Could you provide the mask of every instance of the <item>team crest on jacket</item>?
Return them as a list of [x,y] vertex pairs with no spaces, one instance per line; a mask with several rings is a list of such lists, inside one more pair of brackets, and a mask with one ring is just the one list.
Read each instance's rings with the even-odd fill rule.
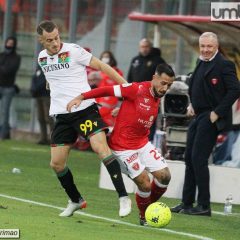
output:
[[152,61],[148,61],[147,63],[147,67],[150,67],[152,65]]
[[58,63],[68,63],[70,60],[69,52],[65,52],[58,54]]
[[218,83],[218,79],[217,78],[213,78],[212,80],[211,78],[211,82],[214,86],[215,85]]

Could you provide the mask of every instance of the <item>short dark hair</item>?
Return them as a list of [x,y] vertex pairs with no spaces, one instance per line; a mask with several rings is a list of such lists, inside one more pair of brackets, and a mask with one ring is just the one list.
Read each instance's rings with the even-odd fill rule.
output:
[[161,64],[157,65],[156,72],[159,76],[160,75],[163,73],[164,73],[170,77],[175,77],[175,74],[171,66],[165,63],[163,64]]
[[53,22],[49,20],[43,20],[45,21],[41,21],[38,26],[37,28],[37,32],[39,35],[43,35],[43,32],[44,30],[49,33],[53,31],[55,28],[58,29],[57,25]]

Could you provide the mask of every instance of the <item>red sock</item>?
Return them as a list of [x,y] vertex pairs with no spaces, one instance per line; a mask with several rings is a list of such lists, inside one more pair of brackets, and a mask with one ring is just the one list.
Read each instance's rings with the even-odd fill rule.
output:
[[160,199],[161,196],[166,192],[167,188],[168,187],[163,187],[165,188],[157,186],[154,180],[153,179],[151,186],[151,194],[150,196],[152,204],[154,202],[155,202]]
[[151,200],[150,196],[146,198],[144,198],[140,196],[136,193],[135,195],[136,199],[136,201],[138,208],[140,212],[140,217],[143,218],[145,217],[145,211],[147,207],[151,204]]

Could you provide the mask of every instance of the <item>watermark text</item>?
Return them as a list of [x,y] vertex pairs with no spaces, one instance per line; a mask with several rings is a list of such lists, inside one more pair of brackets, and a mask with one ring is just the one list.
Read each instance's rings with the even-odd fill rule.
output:
[[0,229],[0,239],[19,239],[20,235],[20,233],[19,229]]
[[211,21],[240,21],[240,2],[211,2]]

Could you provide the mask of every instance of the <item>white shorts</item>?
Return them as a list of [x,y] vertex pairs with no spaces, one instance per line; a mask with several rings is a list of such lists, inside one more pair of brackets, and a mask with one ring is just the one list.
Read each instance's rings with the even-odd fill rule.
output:
[[145,146],[139,149],[134,150],[116,151],[112,150],[112,152],[117,158],[120,164],[122,172],[129,176],[129,177],[133,179],[141,174],[144,169],[145,169],[150,172],[152,172],[160,170],[167,167],[167,164],[165,160],[155,147],[149,141]]

